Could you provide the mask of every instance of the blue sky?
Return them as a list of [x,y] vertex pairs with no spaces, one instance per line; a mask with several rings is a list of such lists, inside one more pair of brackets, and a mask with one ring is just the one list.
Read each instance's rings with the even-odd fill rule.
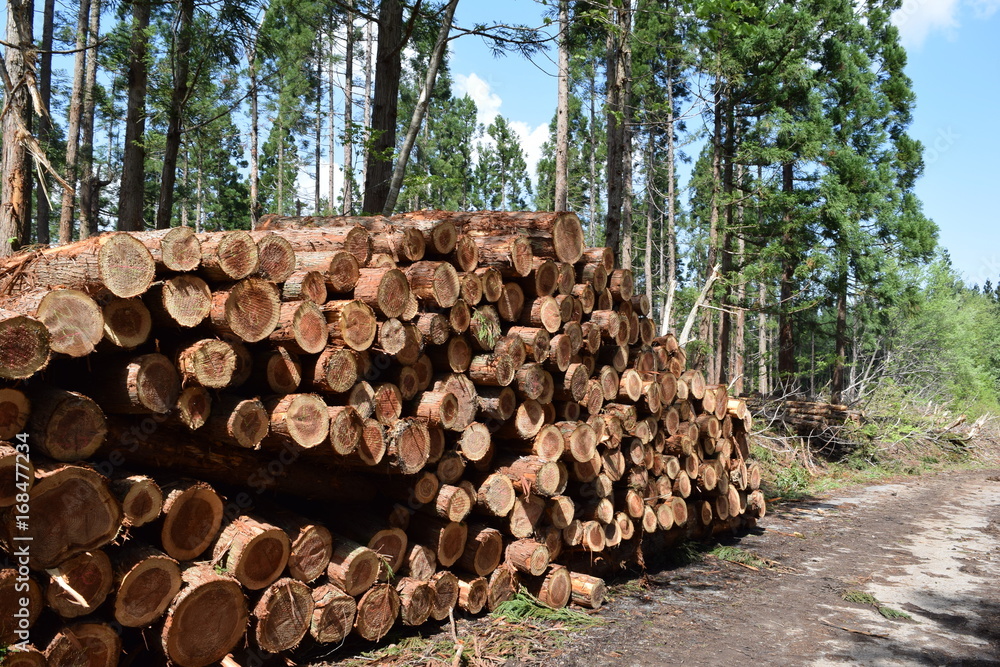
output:
[[[940,242],[950,253],[954,267],[971,283],[1000,280],[1000,207],[994,194],[1000,190],[1000,13],[1000,0],[906,0],[894,17],[909,55],[907,70],[918,98],[910,134],[924,143],[926,170],[915,189],[923,202],[925,213],[940,226]],[[552,54],[542,54],[530,62],[513,55],[496,60],[478,37],[465,37],[452,41],[451,69],[457,94],[469,93],[480,108],[480,120],[487,123],[499,113],[514,123],[533,166],[547,135],[547,126],[554,112],[556,91]],[[455,22],[466,27],[474,22],[515,22],[540,25],[544,8],[534,0],[507,0],[487,3],[479,0],[467,0],[458,6]]]

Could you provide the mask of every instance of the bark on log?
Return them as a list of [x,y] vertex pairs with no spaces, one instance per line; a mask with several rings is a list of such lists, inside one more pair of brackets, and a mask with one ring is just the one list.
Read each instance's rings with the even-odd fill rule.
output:
[[245,279],[259,269],[259,253],[257,245],[248,232],[240,230],[210,233],[201,237],[201,263],[198,272],[210,281],[235,281]]

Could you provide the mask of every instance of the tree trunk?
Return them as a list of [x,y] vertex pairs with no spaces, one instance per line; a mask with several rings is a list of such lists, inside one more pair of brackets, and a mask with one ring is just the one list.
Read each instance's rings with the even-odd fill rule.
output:
[[[782,262],[780,279],[777,382],[786,388],[794,382],[796,369],[795,350],[795,335],[791,302],[794,290],[794,276],[797,258],[795,254],[793,234],[791,204],[783,217],[784,230],[782,236],[782,246],[785,250]],[[794,191],[794,163],[782,164],[782,190],[788,198]]]
[[147,39],[145,33],[150,21],[150,0],[133,0],[132,34],[129,50],[128,79],[128,96],[121,182],[118,205],[119,217],[119,231],[141,231],[144,227],[143,213],[144,205],[145,157],[146,153],[144,135],[146,114],[145,103],[148,74],[146,58],[147,50]]
[[372,68],[374,44],[374,24],[370,20],[366,25],[365,48],[365,63],[364,72],[365,78],[364,91],[363,119],[364,127],[368,133],[363,156],[361,180],[362,184],[367,183],[368,165],[370,152],[371,138],[372,94],[372,80],[373,72]]
[[559,0],[559,28],[560,34],[558,52],[557,124],[556,137],[554,211],[564,211],[568,209],[568,146],[569,142],[568,119],[569,95],[569,17],[568,0]]
[[848,279],[846,266],[842,266],[838,272],[835,338],[835,359],[832,371],[831,394],[831,403],[838,404],[842,403],[845,386],[845,368],[847,337],[847,295]]
[[731,304],[732,286],[727,277],[732,274],[733,263],[732,241],[734,225],[734,160],[736,147],[734,107],[731,97],[727,97],[725,108],[725,149],[722,157],[724,161],[723,172],[723,190],[725,197],[725,227],[721,233],[722,239],[721,246],[722,252],[721,263],[724,282],[722,302],[723,309],[719,315],[719,336],[716,348],[718,353],[713,383],[728,383],[730,379],[732,317],[727,307]]
[[[320,205],[322,144],[322,87],[323,83],[321,51],[322,40],[316,49],[316,77],[317,87],[316,92],[314,158],[314,179],[315,185],[313,210],[315,215],[321,215]],[[332,164],[333,156],[332,150],[329,156]],[[332,201],[333,193],[332,189],[329,194]],[[331,117],[333,112],[332,106],[330,111]]]
[[178,0],[177,33],[172,56],[173,66],[172,80],[173,84],[167,118],[168,123],[161,176],[161,184],[156,219],[156,229],[165,229],[170,226],[173,207],[177,161],[181,140],[182,115],[188,99],[188,75],[190,67],[189,53],[191,46],[194,15],[194,0]]
[[[394,210],[403,181],[409,156],[418,134],[435,84],[437,73],[443,58],[449,35],[453,16],[459,0],[450,0],[444,11],[436,42],[429,61],[424,83],[415,107],[406,136],[400,149],[391,178],[391,182],[381,210],[382,214],[388,216]],[[366,203],[366,210],[372,210]]]
[[667,291],[664,302],[660,335],[664,335],[671,330],[673,300],[676,283],[676,251],[675,168],[674,127],[673,79],[672,72],[668,70],[667,85],[668,103],[667,132],[667,228],[666,232],[667,252],[667,270],[666,279]]
[[632,0],[626,0],[619,14],[619,29],[621,36],[621,65],[623,84],[621,102],[622,168],[622,205],[621,228],[622,239],[621,268],[632,270],[634,241],[633,236],[633,163],[632,94],[631,53],[631,28]]
[[[609,30],[607,40],[606,81],[607,99],[607,208],[605,228],[605,245],[611,248],[616,258],[620,258],[622,238],[622,211],[625,194],[624,164],[625,142],[625,102],[624,98],[625,78],[625,43],[628,34],[623,30],[626,25],[628,9],[618,6],[613,8],[615,27]],[[619,0],[618,5],[629,0]]]
[[[0,207],[0,256],[8,256],[30,237],[31,183],[31,158],[21,137],[30,131],[32,108],[29,94],[26,85],[20,85],[15,94],[5,90],[5,113],[2,123],[2,162],[0,166],[2,177],[2,195]],[[6,42],[17,46],[6,48],[6,66],[10,82],[16,86],[22,83],[32,84],[31,77],[25,78],[34,71],[32,38],[33,0],[13,0],[8,3]]]
[[251,229],[255,229],[260,214],[259,195],[259,154],[258,143],[259,121],[258,103],[259,97],[257,71],[257,52],[255,43],[248,53],[248,62],[250,93],[250,145],[249,156],[250,182],[249,186],[250,192],[250,212]]
[[98,196],[99,188],[98,179],[94,172],[94,135],[95,113],[95,95],[97,64],[97,46],[100,30],[101,0],[91,0],[87,46],[89,50],[84,80],[82,118],[81,116],[80,174],[80,208],[79,212],[80,226],[79,235],[81,239],[96,235],[98,231],[97,209],[99,205]]
[[[50,151],[53,139],[51,113],[52,54],[47,52],[52,50],[54,11],[55,0],[45,0],[44,4],[38,90],[45,111],[39,118],[39,139],[45,151]],[[47,185],[48,180],[43,171],[38,174],[40,188],[36,198],[37,213],[36,242],[41,245],[48,245],[50,241],[50,232],[51,204]]]
[[[354,131],[353,122],[353,69],[355,36],[354,31],[354,14],[349,11],[346,17],[346,40],[344,86],[344,123],[343,192],[342,215],[351,215],[353,207],[353,152],[354,146],[353,135]],[[330,180],[331,200],[330,211],[333,212],[334,168],[331,159]]]
[[378,53],[376,58],[375,89],[373,108],[371,151],[367,157],[367,163],[363,212],[377,215],[384,210],[389,194],[392,166],[391,154],[394,150],[399,86],[401,75],[401,59],[403,44],[403,4],[398,0],[384,0],[379,7]]
[[[67,122],[66,151],[66,181],[75,188],[77,183],[77,160],[79,145],[80,124],[82,115],[82,99],[86,64],[88,52],[85,48],[90,4],[90,0],[81,0],[80,11],[78,18],[75,48],[78,50],[75,57],[73,83]],[[70,242],[73,234],[72,226],[76,194],[74,190],[63,189],[60,217],[59,243],[64,244]]]

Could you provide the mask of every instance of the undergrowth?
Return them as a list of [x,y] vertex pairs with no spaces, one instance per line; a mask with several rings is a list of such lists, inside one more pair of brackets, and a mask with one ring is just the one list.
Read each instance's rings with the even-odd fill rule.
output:
[[552,609],[522,589],[512,598],[502,603],[493,611],[492,617],[514,623],[518,623],[528,620],[535,620],[561,624],[565,627],[574,628],[584,628],[593,626],[599,623],[596,618],[585,613],[568,608]]
[[898,477],[942,470],[950,470],[1000,464],[1000,419],[971,412],[965,416],[932,405],[918,404],[889,388],[866,405],[861,423],[848,422],[835,432],[812,438],[795,436],[769,429],[751,436],[751,455],[761,466],[763,490],[769,502],[802,500],[821,492],[849,485],[877,482]]

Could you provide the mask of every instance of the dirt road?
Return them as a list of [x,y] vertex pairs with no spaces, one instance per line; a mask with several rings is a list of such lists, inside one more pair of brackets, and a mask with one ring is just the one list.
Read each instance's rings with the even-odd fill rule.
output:
[[[808,502],[782,505],[766,517],[758,530],[728,542],[778,564],[754,570],[709,556],[694,565],[650,573],[645,591],[627,587],[600,613],[606,624],[577,635],[546,663],[568,667],[578,665],[806,665],[814,667],[849,665],[934,665],[965,666],[1000,665],[1000,471],[979,470],[908,478],[895,483],[843,491]],[[874,605],[844,601],[845,590],[870,594],[887,609],[905,612],[913,618],[886,619]]]

